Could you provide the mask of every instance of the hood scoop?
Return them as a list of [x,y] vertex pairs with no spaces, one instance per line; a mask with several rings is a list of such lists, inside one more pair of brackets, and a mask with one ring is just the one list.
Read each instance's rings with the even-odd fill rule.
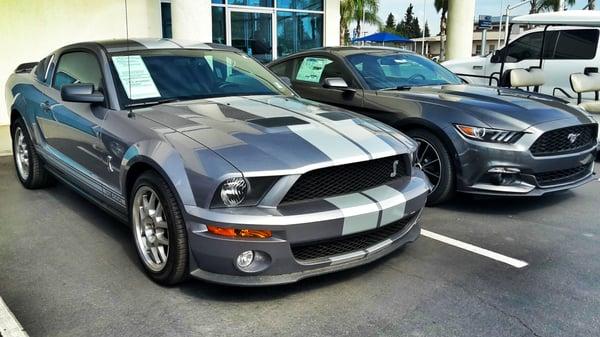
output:
[[283,127],[295,125],[310,124],[306,121],[295,117],[287,116],[283,116],[285,117],[280,117],[264,118],[248,120],[248,122],[267,128]]

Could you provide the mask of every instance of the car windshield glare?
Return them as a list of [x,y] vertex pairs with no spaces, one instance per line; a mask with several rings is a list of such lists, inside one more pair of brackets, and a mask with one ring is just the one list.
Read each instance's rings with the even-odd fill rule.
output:
[[124,107],[140,106],[172,101],[231,96],[264,95],[292,95],[292,93],[277,77],[273,75],[260,64],[247,55],[231,51],[179,49],[180,50],[153,50],[114,54],[110,57],[112,69],[119,97]]
[[416,86],[424,86],[454,84],[460,84],[461,80],[450,71],[434,62],[418,55],[404,52],[389,52],[375,52],[350,55],[346,57],[349,62],[357,71],[371,90],[398,89],[404,89]]

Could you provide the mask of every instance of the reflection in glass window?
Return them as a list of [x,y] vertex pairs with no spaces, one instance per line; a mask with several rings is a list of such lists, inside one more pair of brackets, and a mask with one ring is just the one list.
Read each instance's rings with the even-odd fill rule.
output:
[[245,52],[249,55],[264,63],[272,61],[273,44],[272,37],[272,14],[268,13],[231,12],[231,45]]
[[233,5],[258,6],[261,7],[273,7],[273,0],[227,0],[228,4]]
[[298,9],[319,11],[323,10],[323,0],[277,0],[277,7],[280,8]]
[[214,6],[212,9],[212,41],[215,43],[226,44],[225,23],[225,7],[218,7]]
[[225,4],[225,0],[212,0],[212,3],[215,4]]
[[314,48],[322,46],[323,36],[323,14],[292,12],[277,11],[277,20],[278,56],[285,56],[302,50]]

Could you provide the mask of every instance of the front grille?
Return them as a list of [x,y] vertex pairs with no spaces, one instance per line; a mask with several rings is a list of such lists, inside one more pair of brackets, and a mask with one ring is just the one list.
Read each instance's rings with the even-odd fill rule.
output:
[[[582,125],[558,129],[546,132],[539,137],[530,148],[531,153],[535,156],[545,156],[561,154],[580,151],[595,146],[597,141],[597,124],[588,124],[586,125]],[[572,143],[573,137],[575,139]]]
[[413,220],[415,216],[410,216],[387,225],[368,231],[362,232],[331,240],[298,245],[292,245],[292,253],[297,260],[304,261],[317,259],[349,253],[356,251],[362,250],[377,244],[399,233]]
[[[304,174],[300,177],[288,192],[282,201],[284,203],[336,196],[361,191],[386,184],[409,174],[410,164],[408,161],[408,154],[367,161],[324,168],[311,171]],[[396,167],[396,176],[391,176]]]
[[571,182],[582,178],[586,176],[590,173],[592,163],[568,169],[559,170],[551,171],[535,174],[535,176],[540,186],[548,186],[562,184]]

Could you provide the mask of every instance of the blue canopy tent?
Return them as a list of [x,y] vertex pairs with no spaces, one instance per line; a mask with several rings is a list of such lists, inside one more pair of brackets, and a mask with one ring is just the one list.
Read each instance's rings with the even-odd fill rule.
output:
[[412,43],[413,41],[405,37],[386,32],[380,32],[374,34],[358,38],[353,39],[352,42],[375,42],[382,43],[384,46],[386,42],[403,43]]

